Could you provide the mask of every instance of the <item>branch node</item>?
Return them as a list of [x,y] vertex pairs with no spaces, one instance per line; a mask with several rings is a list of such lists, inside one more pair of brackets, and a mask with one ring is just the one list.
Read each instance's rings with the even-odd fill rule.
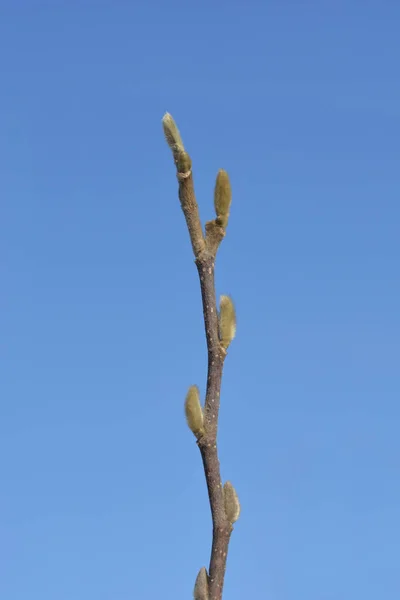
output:
[[191,174],[192,173],[190,169],[189,171],[183,173],[177,172],[177,177],[179,181],[181,181],[187,179]]

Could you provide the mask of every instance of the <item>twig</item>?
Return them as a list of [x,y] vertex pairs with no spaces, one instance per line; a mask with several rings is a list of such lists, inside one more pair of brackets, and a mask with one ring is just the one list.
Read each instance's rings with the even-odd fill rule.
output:
[[220,402],[220,393],[223,367],[228,347],[235,334],[236,320],[233,304],[230,298],[226,296],[221,297],[220,313],[217,308],[214,279],[215,261],[219,245],[224,237],[229,215],[231,196],[229,178],[225,171],[220,170],[217,177],[214,196],[216,219],[206,223],[206,235],[203,234],[194,188],[191,160],[185,149],[177,127],[171,116],[167,113],[163,119],[164,132],[174,157],[179,185],[179,197],[188,228],[200,280],[204,320],[208,354],[208,367],[207,384],[204,411],[201,407],[197,386],[191,386],[186,399],[186,414],[189,426],[196,437],[202,458],[207,486],[213,525],[212,547],[208,574],[204,567],[199,571],[194,590],[194,600],[221,600],[222,596],[228,549],[233,524],[239,516],[240,506],[236,491],[229,482],[222,486],[217,444],[218,421]]

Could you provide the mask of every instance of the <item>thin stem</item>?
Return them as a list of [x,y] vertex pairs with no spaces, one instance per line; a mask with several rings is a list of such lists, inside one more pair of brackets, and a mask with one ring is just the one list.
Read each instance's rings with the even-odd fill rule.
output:
[[203,235],[196,198],[195,196],[193,178],[193,177],[190,171],[187,177],[181,179],[178,172],[179,188],[179,197],[186,221],[189,232],[194,254],[196,257],[201,255],[205,249],[205,241]]
[[228,548],[232,527],[225,514],[222,483],[221,479],[217,445],[218,422],[220,402],[220,394],[224,360],[226,353],[220,344],[218,332],[218,320],[214,279],[214,257],[206,254],[196,260],[199,275],[202,298],[205,329],[208,353],[208,370],[206,395],[204,415],[205,419],[205,435],[198,440],[198,444],[202,457],[210,504],[213,526],[213,536],[209,570],[209,600],[220,600],[222,596]]
[[226,232],[216,220],[207,222],[205,227],[206,235],[203,234],[194,188],[190,157],[185,151],[177,128],[170,115],[166,115],[163,120],[168,143],[173,151],[179,185],[179,197],[187,225],[199,275],[202,299],[205,330],[208,354],[208,369],[206,395],[204,411],[204,433],[197,441],[203,462],[212,518],[213,534],[208,576],[208,600],[221,600],[223,589],[229,542],[233,528],[225,513],[224,498],[218,454],[217,441],[221,383],[226,350],[222,347],[219,335],[218,315],[214,279],[215,258],[220,244]]

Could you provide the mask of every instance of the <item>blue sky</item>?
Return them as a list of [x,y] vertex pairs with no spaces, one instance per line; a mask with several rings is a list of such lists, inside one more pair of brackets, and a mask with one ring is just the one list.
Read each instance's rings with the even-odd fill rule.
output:
[[233,203],[229,228],[217,260],[217,293],[232,294],[238,310],[238,334],[227,359],[222,393],[220,451],[223,478],[232,480],[242,501],[242,515],[232,536],[225,587],[225,599],[310,600],[399,599],[400,466],[399,165],[400,156],[399,3],[393,1],[171,2],[1,0],[0,5],[0,195],[3,203],[0,230],[1,317],[0,376],[0,597],[8,600],[121,600],[190,597],[197,570],[209,562],[210,518],[200,455],[182,414],[186,387],[197,383],[204,394],[206,355],[198,280],[184,219],[179,206],[173,162],[162,135],[161,118],[166,110],[174,114],[192,160],[202,221],[213,217],[212,193],[217,169],[226,168],[232,177]]

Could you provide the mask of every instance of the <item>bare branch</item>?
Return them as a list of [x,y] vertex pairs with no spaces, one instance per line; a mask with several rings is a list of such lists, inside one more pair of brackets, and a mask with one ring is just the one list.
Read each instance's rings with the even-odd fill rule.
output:
[[228,481],[223,487],[221,479],[217,445],[218,422],[220,403],[220,393],[224,361],[227,354],[227,349],[235,334],[236,326],[235,308],[229,296],[221,296],[220,318],[218,314],[214,280],[215,259],[220,244],[225,235],[225,230],[228,222],[231,200],[231,190],[228,174],[222,170],[218,172],[214,193],[215,219],[206,223],[206,235],[204,239],[194,190],[191,160],[183,145],[178,129],[172,117],[167,113],[162,120],[166,138],[174,157],[179,185],[179,197],[188,228],[200,280],[208,358],[207,384],[204,411],[201,406],[197,387],[192,385],[186,398],[185,409],[188,425],[196,437],[203,463],[212,517],[213,533],[211,553],[208,576],[205,567],[199,571],[195,586],[195,598],[203,600],[221,600],[222,596],[229,542],[233,528],[232,524],[237,520],[240,510],[240,505],[235,489]]

